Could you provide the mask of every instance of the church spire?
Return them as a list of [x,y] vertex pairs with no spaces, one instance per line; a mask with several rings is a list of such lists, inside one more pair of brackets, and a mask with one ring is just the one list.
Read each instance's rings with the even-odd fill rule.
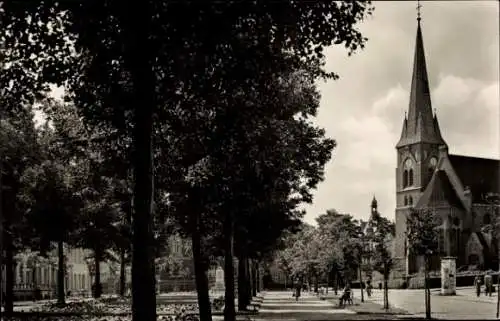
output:
[[421,26],[421,16],[420,11],[421,5],[418,3],[416,43],[415,47],[409,106],[408,112],[408,116],[405,122],[400,141],[398,142],[397,147],[422,142],[438,144],[446,144],[435,127],[436,123],[433,117],[429,83],[428,78]]

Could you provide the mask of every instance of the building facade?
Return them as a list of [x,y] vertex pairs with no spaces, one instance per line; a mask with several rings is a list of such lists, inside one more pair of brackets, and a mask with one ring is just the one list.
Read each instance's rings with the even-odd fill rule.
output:
[[417,29],[415,52],[408,113],[404,116],[401,136],[396,146],[397,154],[396,181],[396,235],[394,245],[394,257],[397,263],[394,276],[399,277],[408,276],[421,270],[423,266],[423,258],[415,256],[409,251],[406,236],[406,218],[411,209],[419,210],[423,213],[429,211],[440,218],[439,237],[439,253],[433,260],[432,269],[439,269],[439,256],[455,256],[457,260],[457,268],[462,270],[471,267],[482,269],[498,269],[498,252],[497,241],[493,239],[491,234],[483,229],[499,211],[490,196],[499,194],[499,177],[500,160],[489,159],[449,154],[448,146],[441,133],[437,116],[432,110],[430,91],[428,80],[421,27],[419,19]]
[[[40,257],[37,252],[25,251],[17,254],[15,258],[14,277],[14,295],[17,300],[30,299],[33,297],[35,289],[40,289],[42,298],[55,298],[57,289],[57,275],[58,269],[57,254],[54,250],[46,257]],[[65,286],[66,292],[70,292],[76,295],[90,295],[91,284],[92,280],[87,264],[86,259],[89,253],[84,249],[65,247],[67,269],[65,279]],[[2,266],[2,290],[5,294],[5,266]],[[106,278],[106,272],[104,277]]]

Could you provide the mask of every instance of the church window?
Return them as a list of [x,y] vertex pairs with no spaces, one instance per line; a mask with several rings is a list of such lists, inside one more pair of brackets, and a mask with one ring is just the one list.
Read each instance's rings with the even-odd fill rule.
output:
[[432,157],[429,162],[429,168],[430,170],[434,170],[436,168],[437,164],[437,159],[434,157]]
[[403,188],[414,185],[413,184],[413,168],[412,161],[409,157],[405,162],[404,164],[403,179]]
[[457,254],[457,248],[458,234],[456,229],[452,228],[450,231],[450,249],[451,255],[456,256]]
[[479,264],[480,260],[479,261],[479,256],[476,254],[470,254],[468,258],[468,263],[471,265],[475,265]]
[[443,229],[439,229],[439,233],[438,246],[440,255],[445,255],[445,240],[444,231]]
[[484,215],[483,222],[486,226],[487,225],[491,223],[491,218],[489,213],[487,213]]

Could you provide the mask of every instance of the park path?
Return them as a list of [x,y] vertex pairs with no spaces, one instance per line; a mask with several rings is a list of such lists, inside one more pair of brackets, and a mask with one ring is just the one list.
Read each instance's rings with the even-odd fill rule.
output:
[[263,301],[261,305],[257,316],[252,317],[252,320],[287,320],[291,321],[304,320],[337,320],[342,319],[346,316],[356,314],[352,310],[336,308],[330,301],[320,300],[316,295],[305,293],[304,292],[297,302],[290,291],[272,291],[263,293]]

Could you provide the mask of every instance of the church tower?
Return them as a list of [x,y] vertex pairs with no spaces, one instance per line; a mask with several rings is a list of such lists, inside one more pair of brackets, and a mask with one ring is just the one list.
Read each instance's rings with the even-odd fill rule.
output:
[[396,181],[396,229],[400,235],[396,235],[395,257],[406,260],[405,238],[404,231],[406,231],[406,216],[409,211],[418,201],[430,180],[437,165],[440,153],[447,153],[448,147],[441,134],[437,118],[432,109],[430,93],[420,19],[420,13],[418,19],[412,77],[408,113],[404,116],[401,136],[396,146],[397,154]]

